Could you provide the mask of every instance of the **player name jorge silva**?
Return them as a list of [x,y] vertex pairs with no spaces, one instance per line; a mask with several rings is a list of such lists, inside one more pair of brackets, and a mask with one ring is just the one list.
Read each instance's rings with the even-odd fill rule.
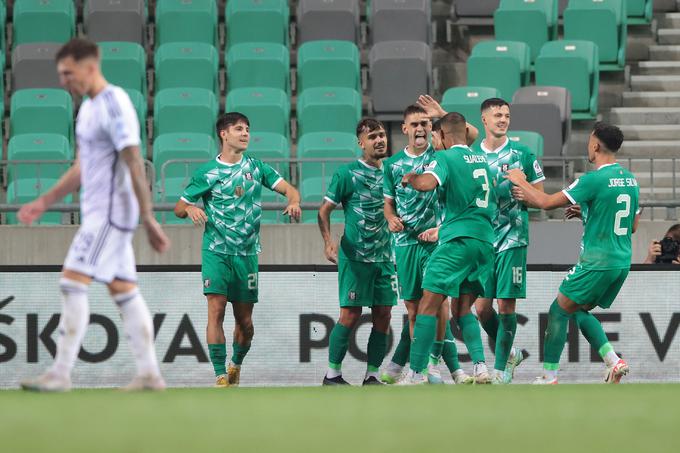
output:
[[634,187],[638,186],[636,179],[632,178],[610,178],[608,187]]

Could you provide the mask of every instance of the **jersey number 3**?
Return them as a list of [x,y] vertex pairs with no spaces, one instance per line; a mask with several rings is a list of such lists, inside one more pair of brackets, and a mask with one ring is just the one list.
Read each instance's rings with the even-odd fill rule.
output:
[[488,208],[489,192],[489,185],[487,173],[485,169],[480,168],[473,171],[473,177],[476,179],[483,178],[482,189],[484,192],[484,197],[475,199],[476,205],[481,208]]
[[619,236],[625,236],[628,232],[628,227],[622,227],[621,223],[623,219],[627,219],[630,214],[631,203],[631,199],[630,195],[626,194],[621,194],[616,198],[617,205],[624,203],[624,207],[616,212],[615,218],[614,229],[614,233]]

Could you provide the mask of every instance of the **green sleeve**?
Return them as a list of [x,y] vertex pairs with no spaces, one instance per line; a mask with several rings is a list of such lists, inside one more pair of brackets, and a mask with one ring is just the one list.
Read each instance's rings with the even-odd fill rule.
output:
[[205,172],[200,167],[193,175],[189,183],[182,194],[181,199],[191,204],[195,203],[211,190],[213,184],[210,183]]
[[325,196],[327,200],[337,205],[343,203],[347,197],[351,192],[352,185],[350,180],[348,180],[350,177],[349,173],[343,168],[339,168],[334,174]]
[[562,191],[572,203],[577,204],[584,202],[588,202],[592,200],[596,194],[596,189],[593,184],[595,179],[597,176],[594,172],[590,172],[577,179],[566,189]]
[[266,163],[259,161],[258,165],[261,171],[261,184],[271,190],[274,190],[274,188],[283,178],[273,167]]
[[532,184],[534,184],[545,180],[544,174],[540,164],[533,153],[527,150],[523,154],[523,163],[522,161],[523,170],[526,175],[527,180]]
[[446,183],[448,176],[448,172],[446,162],[446,158],[443,153],[435,153],[435,157],[433,161],[425,168],[423,174],[432,174],[437,180],[440,186],[442,186]]
[[385,164],[384,168],[383,185],[383,196],[393,199],[395,198],[394,176],[393,175],[390,164]]

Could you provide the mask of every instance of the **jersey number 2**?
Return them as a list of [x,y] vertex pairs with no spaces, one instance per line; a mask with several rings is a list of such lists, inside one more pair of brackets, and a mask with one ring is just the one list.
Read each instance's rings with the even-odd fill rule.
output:
[[488,208],[489,192],[489,185],[487,173],[485,169],[480,169],[473,170],[473,176],[475,179],[479,178],[483,178],[482,189],[484,192],[484,198],[479,198],[475,199],[476,205],[481,208]]
[[614,229],[614,233],[619,236],[625,236],[628,232],[628,227],[622,227],[621,224],[622,220],[628,218],[630,213],[631,203],[631,199],[630,195],[626,194],[621,194],[616,198],[617,205],[622,203],[624,204],[624,208],[616,212],[615,218]]

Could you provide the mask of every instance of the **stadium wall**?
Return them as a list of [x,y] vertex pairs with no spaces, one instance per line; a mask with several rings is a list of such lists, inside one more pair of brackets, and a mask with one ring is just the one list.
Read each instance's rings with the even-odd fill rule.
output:
[[[260,274],[260,300],[254,311],[255,336],[252,348],[244,363],[241,383],[250,386],[319,385],[326,367],[328,338],[338,313],[337,274],[331,266],[265,266]],[[616,350],[629,362],[632,372],[626,382],[680,381],[680,340],[677,335],[680,324],[680,275],[675,267],[637,266],[630,274],[611,310],[595,310]],[[58,293],[58,266],[17,269],[0,268],[0,388],[15,388],[21,379],[36,375],[52,362],[60,308]],[[200,274],[196,266],[174,267],[173,271],[163,271],[157,266],[139,273],[140,287],[147,300],[154,318],[157,352],[163,373],[170,386],[207,386],[213,383],[213,377],[204,339],[206,313]],[[74,385],[82,387],[105,387],[122,385],[133,376],[134,368],[131,353],[124,339],[120,318],[103,285],[94,285],[90,291],[91,323],[74,372]],[[540,373],[540,353],[549,306],[564,275],[566,267],[531,268],[527,278],[528,287],[527,300],[518,304],[519,325],[515,344],[525,350],[529,358],[517,371],[515,382],[526,383]],[[561,382],[599,382],[605,367],[572,323],[569,332],[569,342],[562,356]],[[365,314],[350,341],[350,349],[343,367],[345,377],[353,383],[361,382],[365,368],[365,347],[370,329],[370,315]],[[404,306],[400,303],[393,311],[392,330],[398,336],[405,318]],[[461,362],[469,372],[471,367],[460,333],[454,325]],[[485,341],[487,362],[493,363],[493,356]],[[233,322],[228,314],[224,330],[231,331]],[[389,343],[390,353],[396,345],[393,336]]]

